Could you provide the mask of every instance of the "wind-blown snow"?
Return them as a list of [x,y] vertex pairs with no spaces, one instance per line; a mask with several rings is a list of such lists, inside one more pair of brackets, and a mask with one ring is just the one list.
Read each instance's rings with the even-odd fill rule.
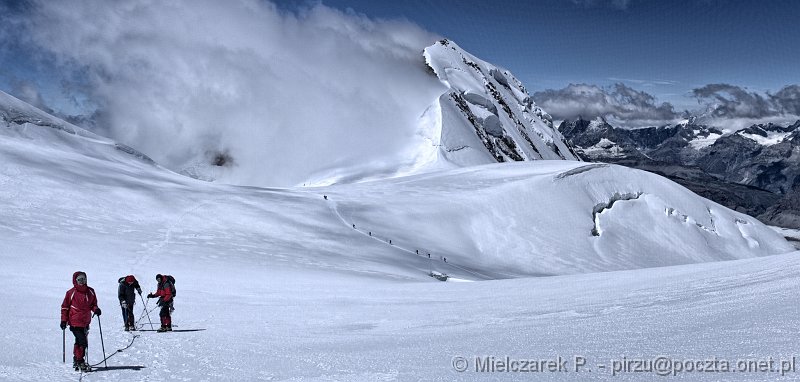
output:
[[[793,248],[780,235],[753,219],[710,202],[661,177],[617,166],[565,161],[539,161],[460,168],[400,178],[327,187],[278,189],[232,186],[198,181],[168,171],[101,138],[69,131],[72,127],[4,96],[0,105],[0,253],[3,257],[0,320],[6,324],[7,351],[0,355],[0,380],[76,380],[79,375],[60,362],[59,305],[74,270],[83,270],[98,293],[107,354],[130,343],[132,334],[122,332],[116,300],[116,279],[134,273],[147,291],[154,288],[156,272],[177,277],[176,329],[204,328],[203,332],[159,334],[144,332],[129,349],[108,360],[109,366],[143,366],[141,370],[113,369],[89,375],[83,379],[140,380],[182,379],[199,380],[502,380],[526,377],[518,374],[454,372],[452,357],[490,355],[529,358],[585,356],[594,364],[625,356],[653,357],[663,354],[684,358],[792,356],[799,339],[796,310],[800,271]],[[540,374],[542,380],[612,379],[610,370],[587,374]],[[101,360],[97,322],[90,335],[89,362]],[[734,380],[775,380],[776,373],[724,374]],[[441,283],[426,275],[431,271],[441,272],[473,283]],[[720,380],[720,374],[689,374],[691,380]]]
[[554,128],[550,116],[534,104],[523,85],[510,73],[473,56],[451,41],[442,40],[424,49],[424,61],[433,75],[429,78],[443,86],[439,96],[433,100],[416,121],[416,132],[411,147],[401,153],[404,166],[366,159],[361,164],[343,166],[333,169],[327,169],[310,177],[304,184],[311,186],[321,186],[411,175],[446,169],[487,164],[506,161],[527,161],[545,159],[578,160],[558,130]]
[[[269,1],[241,0],[230,4],[201,0],[189,8],[145,0],[124,2],[88,1],[71,4],[34,0],[13,24],[18,44],[41,50],[54,66],[83,80],[77,84],[95,107],[96,132],[141,151],[173,171],[200,179],[231,184],[270,187],[348,183],[501,160],[576,159],[545,113],[534,105],[522,84],[507,71],[479,60],[450,43],[458,52],[444,51],[434,44],[440,37],[406,20],[376,20],[351,12],[342,12],[319,3],[307,5],[292,13]],[[475,136],[473,125],[465,115],[431,116],[431,112],[451,113],[453,91],[486,97],[496,116],[483,115],[479,123],[501,141],[494,144]],[[446,62],[451,55],[466,57],[484,73],[465,73],[462,79],[451,73],[447,82],[428,70],[432,67],[474,71],[464,62]],[[105,21],[97,25],[85,22],[86,18]]]
[[[246,0],[227,2],[198,0],[189,6],[141,0],[123,2],[87,1],[70,4],[36,0],[26,3],[26,11],[13,27],[19,43],[38,50],[64,73],[76,72],[84,81],[78,84],[100,111],[97,121],[102,134],[140,150],[172,170],[231,184],[266,186],[295,186],[324,175],[358,178],[359,173],[383,171],[387,177],[414,163],[409,155],[420,143],[416,138],[417,119],[442,90],[442,85],[426,73],[421,51],[439,37],[406,20],[374,20],[362,15],[340,11],[317,2],[292,13],[269,1]],[[234,159],[226,166],[212,166],[216,154],[227,153]]]

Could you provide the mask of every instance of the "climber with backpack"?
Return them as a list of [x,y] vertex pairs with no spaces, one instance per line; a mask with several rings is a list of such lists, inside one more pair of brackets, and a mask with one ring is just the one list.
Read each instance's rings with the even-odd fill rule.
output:
[[157,291],[154,293],[149,293],[147,297],[150,298],[154,298],[158,297],[157,305],[161,307],[160,313],[159,315],[161,319],[161,327],[156,331],[161,332],[172,331],[171,318],[171,311],[174,310],[173,303],[176,292],[174,287],[175,281],[174,277],[168,275],[156,274],[157,286]]
[[93,313],[99,317],[101,314],[101,310],[97,305],[97,298],[94,289],[87,286],[87,277],[85,272],[77,271],[72,276],[73,287],[67,291],[61,306],[61,319],[60,326],[63,332],[68,325],[75,338],[75,342],[73,350],[73,366],[75,370],[90,371],[91,367],[85,362],[86,349],[88,348],[88,333]]
[[136,299],[135,291],[141,296],[142,291],[138,282],[133,275],[130,275],[119,278],[118,282],[118,297],[122,311],[123,318],[126,331],[136,330],[133,309]]

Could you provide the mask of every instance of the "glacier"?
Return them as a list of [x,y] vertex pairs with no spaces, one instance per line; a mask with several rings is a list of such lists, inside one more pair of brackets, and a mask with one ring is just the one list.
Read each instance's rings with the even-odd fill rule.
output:
[[[587,359],[589,365],[580,372],[538,372],[536,380],[638,380],[651,374],[611,371],[615,361],[625,358],[650,358],[751,360],[772,358],[779,365],[796,354],[799,268],[792,245],[757,220],[696,196],[679,185],[655,175],[618,166],[559,160],[542,160],[460,166],[422,171],[413,174],[319,187],[252,187],[196,180],[166,169],[134,149],[74,126],[0,92],[0,253],[3,258],[0,319],[7,323],[7,350],[0,358],[0,380],[130,379],[362,381],[385,380],[520,380],[531,374],[478,371],[475,362],[486,357]],[[57,308],[75,270],[85,271],[103,309],[104,346],[108,354],[131,343],[131,347],[107,360],[109,368],[82,377],[62,363]],[[177,329],[207,329],[185,333],[122,332],[116,305],[116,280],[124,274],[136,274],[146,291],[155,288],[155,273],[174,274],[180,290],[173,319]],[[690,380],[771,381],[781,377],[780,370],[769,372],[713,373],[674,373]],[[89,363],[102,360],[97,322],[90,332]],[[134,308],[140,325],[149,328],[140,303]],[[431,273],[449,275],[448,283],[429,277]],[[455,370],[462,358],[468,370]]]

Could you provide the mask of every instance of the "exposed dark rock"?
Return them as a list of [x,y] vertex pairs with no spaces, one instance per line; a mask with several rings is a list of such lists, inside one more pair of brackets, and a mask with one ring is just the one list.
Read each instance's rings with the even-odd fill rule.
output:
[[770,206],[763,214],[757,216],[759,220],[765,223],[781,227],[800,229],[800,189],[796,189],[787,193],[775,203]]
[[215,152],[210,153],[211,160],[211,164],[215,166],[222,167],[231,167],[234,163],[234,159],[227,150],[223,151]]
[[[796,190],[800,187],[800,120],[789,126],[770,124],[752,126],[734,133],[725,135],[718,129],[690,123],[681,125],[630,129],[615,128],[603,120],[588,121],[580,119],[574,121],[565,121],[558,127],[564,137],[570,141],[581,158],[588,161],[613,163],[656,173],[671,179],[700,195],[735,210],[757,217],[765,223],[791,228],[800,228],[800,196]],[[710,145],[696,144],[692,141],[721,135]]]

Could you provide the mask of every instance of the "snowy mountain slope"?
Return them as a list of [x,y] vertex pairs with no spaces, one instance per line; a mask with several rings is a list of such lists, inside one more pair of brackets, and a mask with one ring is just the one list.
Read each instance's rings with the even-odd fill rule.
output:
[[130,162],[131,155],[144,163],[155,165],[152,159],[132,148],[93,133],[58,118],[0,91],[0,123],[6,127],[5,133],[31,145],[30,148],[35,151],[39,148],[44,149],[58,149],[78,155],[84,155],[98,159],[105,159],[123,162]]
[[[174,274],[179,290],[174,321],[180,329],[205,328],[204,332],[164,334],[143,333],[130,348],[109,360],[109,366],[144,366],[140,370],[114,369],[87,376],[84,380],[157,380],[174,378],[197,380],[475,380],[475,372],[459,374],[452,370],[452,357],[488,354],[535,357],[583,355],[597,363],[637,350],[640,356],[671,355],[730,357],[790,355],[797,340],[795,311],[798,274],[795,254],[759,257],[793,250],[780,236],[752,219],[720,207],[654,175],[619,167],[561,161],[487,165],[363,183],[315,188],[269,189],[208,183],[180,176],[118,148],[109,140],[70,132],[57,120],[38,121],[30,111],[3,100],[3,116],[18,113],[0,124],[0,241],[0,281],[1,320],[9,325],[5,339],[12,350],[0,355],[0,380],[78,379],[77,374],[61,364],[58,307],[74,270],[87,271],[90,285],[98,290],[107,354],[130,343],[132,334],[121,332],[115,298],[117,277],[133,272],[141,279],[145,291],[154,288],[154,273]],[[443,284],[426,275],[431,270],[468,280],[559,274],[567,276]],[[97,327],[91,332],[90,363],[101,359]],[[775,374],[743,374],[738,380],[773,380]],[[488,380],[518,379],[519,375],[482,374]],[[598,371],[581,379],[612,379]],[[546,374],[542,379],[563,380],[573,376]],[[704,322],[688,331],[684,322]],[[756,258],[726,262],[714,261],[745,257]]]
[[465,51],[452,41],[442,40],[424,50],[425,62],[448,90],[439,97],[437,108],[442,113],[440,133],[433,143],[439,147],[439,156],[446,161],[462,166],[511,161],[526,161],[542,159],[559,159],[578,160],[559,132],[553,126],[551,117],[534,103],[522,83],[509,72],[479,59]]
[[[346,221],[363,222],[383,232],[390,231],[399,224],[397,220],[386,220],[387,215],[401,220],[405,232],[398,232],[394,241],[404,243],[413,242],[447,256],[452,261],[477,269],[493,269],[502,273],[522,275],[551,275],[639,268],[730,259],[787,252],[792,248],[752,217],[731,211],[717,204],[698,197],[684,188],[664,178],[645,172],[612,165],[592,165],[575,162],[545,161],[535,165],[525,164],[490,165],[360,185],[348,185],[329,191]],[[360,195],[355,201],[347,196],[355,194]]]
[[[639,268],[759,256],[788,252],[793,247],[754,219],[701,199],[674,183],[648,173],[615,166],[591,165],[570,161],[545,161],[535,164],[499,164],[465,168],[408,177],[327,188],[302,189],[256,189],[210,184],[179,176],[119,150],[103,141],[96,143],[31,123],[7,123],[3,131],[4,178],[9,215],[18,209],[21,217],[30,214],[28,206],[52,206],[51,213],[65,217],[78,213],[127,226],[116,235],[143,235],[134,242],[145,244],[144,253],[160,251],[173,242],[213,247],[219,244],[208,237],[227,238],[219,251],[227,251],[234,243],[258,242],[281,255],[265,257],[267,262],[314,263],[317,267],[352,270],[357,267],[343,263],[368,260],[363,272],[383,272],[401,277],[417,277],[428,261],[417,255],[417,249],[438,259],[450,258],[451,265],[486,271],[480,276],[456,269],[447,272],[470,278],[495,278],[499,274],[523,275],[564,274]],[[297,254],[286,260],[295,244],[312,240],[329,255]],[[37,229],[25,219],[9,219],[8,226],[19,233]],[[146,227],[162,226],[167,231],[151,237]],[[142,216],[141,206],[152,205],[160,212]],[[135,201],[128,205],[116,195],[129,195]],[[218,233],[203,233],[209,223]],[[50,193],[53,188],[61,190],[56,199]],[[133,252],[142,252],[143,248],[127,248]],[[87,192],[81,187],[90,187],[97,192]],[[97,235],[108,234],[101,228]]]
[[[192,263],[175,266],[152,266],[137,271],[146,291],[154,286],[149,273],[174,269],[181,287],[174,317],[177,328],[203,328],[207,331],[190,333],[144,334],[127,350],[107,360],[110,367],[143,366],[142,370],[108,370],[86,376],[83,380],[160,380],[391,381],[429,380],[434,381],[509,381],[531,378],[530,373],[479,373],[474,370],[476,356],[552,359],[560,355],[569,361],[569,372],[534,374],[538,381],[637,381],[656,378],[656,373],[612,373],[612,360],[667,356],[677,359],[763,360],[774,359],[774,372],[676,372],[691,381],[768,381],[796,379],[796,369],[781,376],[780,365],[795,354],[798,340],[796,307],[800,300],[793,291],[800,287],[800,270],[795,253],[762,258],[642,270],[470,283],[402,283],[349,277],[328,272],[295,272],[262,266],[254,259],[248,264],[217,261],[212,272]],[[24,297],[2,287],[0,299],[21,309],[0,311],[0,316],[8,322],[6,338],[12,350],[0,355],[0,381],[78,380],[78,375],[61,362],[57,309],[69,277],[62,268],[31,272],[13,263],[2,271],[4,282],[32,291]],[[104,313],[101,317],[107,354],[129,344],[133,335],[122,331],[114,304],[115,280],[121,272],[108,266],[88,266],[89,283],[97,289]],[[99,333],[96,321],[90,334],[89,360],[100,361]],[[468,357],[470,371],[459,373],[452,370],[453,357]],[[585,357],[591,370],[573,371],[575,355]]]

